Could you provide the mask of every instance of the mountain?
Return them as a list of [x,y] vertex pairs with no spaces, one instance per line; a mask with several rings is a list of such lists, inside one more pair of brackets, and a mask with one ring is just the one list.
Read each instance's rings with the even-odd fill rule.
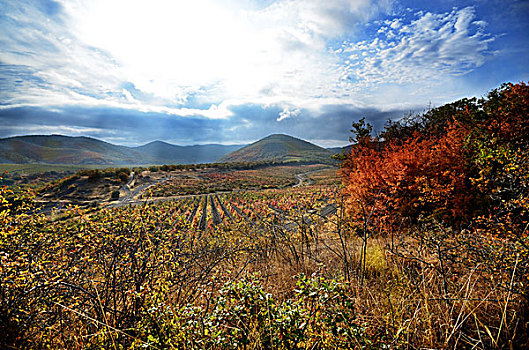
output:
[[0,162],[7,163],[39,163],[62,164],[134,164],[138,159],[142,159],[142,154],[127,147],[114,145],[103,141],[87,137],[72,137],[57,135],[49,135],[47,136],[23,136],[0,139]]
[[57,135],[47,135],[45,136],[20,136],[0,139],[0,163],[37,163],[60,164],[87,164],[110,165],[155,164],[175,164],[206,163],[215,161],[220,157],[243,146],[210,145],[178,146],[159,141],[152,142],[141,147],[130,147],[115,145],[89,137],[73,137]]
[[185,163],[209,163],[214,162],[221,157],[242,147],[241,145],[225,145],[213,144],[186,146],[177,146],[161,141],[156,141],[134,148],[134,149],[147,155],[152,159],[159,160],[160,162]]
[[336,147],[328,148],[326,149],[330,151],[334,154],[349,154],[351,151],[353,145],[346,145],[348,146],[340,147]]
[[256,162],[261,161],[302,162],[322,162],[327,163],[331,162],[330,156],[333,152],[303,140],[290,136],[282,134],[273,134],[258,141],[226,155],[220,158],[218,162]]

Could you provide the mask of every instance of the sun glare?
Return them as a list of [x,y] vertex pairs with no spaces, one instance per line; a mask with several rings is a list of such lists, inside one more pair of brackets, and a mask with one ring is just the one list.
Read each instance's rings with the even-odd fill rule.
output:
[[207,0],[199,0],[182,2],[166,1],[123,1],[99,1],[89,4],[89,8],[72,14],[80,39],[89,44],[104,50],[117,60],[128,80],[140,85],[141,89],[162,97],[170,97],[173,92],[171,87],[188,87],[209,85],[224,81],[231,77],[240,84],[240,72],[245,70],[246,62],[253,61],[248,55],[253,52],[254,43],[251,39],[253,29],[242,11],[237,11]]

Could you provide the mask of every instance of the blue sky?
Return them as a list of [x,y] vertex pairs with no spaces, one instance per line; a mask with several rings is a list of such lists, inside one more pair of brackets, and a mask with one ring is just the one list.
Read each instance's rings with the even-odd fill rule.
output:
[[344,145],[348,140],[350,123],[364,116],[380,130],[387,119],[398,119],[411,112],[419,111],[464,97],[482,96],[502,83],[529,80],[529,0],[444,0],[439,1],[359,0],[204,0],[182,1],[160,0],[59,0],[0,1],[0,137],[28,134],[54,134],[93,136],[116,144],[136,145],[160,139],[175,144],[222,143],[228,144],[252,142],[271,133],[285,133],[326,146]]

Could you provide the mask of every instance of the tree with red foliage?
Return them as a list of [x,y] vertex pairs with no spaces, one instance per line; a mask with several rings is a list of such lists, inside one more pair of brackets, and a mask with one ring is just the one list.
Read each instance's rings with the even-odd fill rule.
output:
[[[354,217],[365,216],[366,208],[380,219],[392,221],[406,219],[416,222],[421,218],[431,218],[453,226],[467,223],[475,214],[484,213],[484,209],[498,208],[499,203],[527,196],[527,160],[529,140],[529,87],[526,83],[506,84],[489,94],[487,99],[466,99],[429,111],[413,120],[407,119],[401,123],[391,123],[378,140],[363,135],[354,139],[358,142],[342,165],[342,174],[348,199],[348,211]],[[352,124],[368,129],[362,121]],[[449,120],[449,112],[454,113]]]
[[353,216],[359,214],[361,206],[375,207],[377,215],[390,220],[410,219],[414,221],[420,217],[431,217],[454,224],[467,220],[473,199],[470,189],[471,184],[468,178],[468,168],[463,149],[465,137],[468,133],[466,129],[452,124],[441,138],[425,138],[418,133],[403,141],[397,140],[388,141],[379,151],[377,143],[367,141],[361,142],[352,150],[349,165],[342,170],[346,184],[345,191],[348,196],[349,211]]

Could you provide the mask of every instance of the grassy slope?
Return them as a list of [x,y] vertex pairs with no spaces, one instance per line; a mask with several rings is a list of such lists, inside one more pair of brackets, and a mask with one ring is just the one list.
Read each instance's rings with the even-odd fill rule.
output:
[[55,135],[49,136],[27,136],[12,138],[8,138],[0,140],[0,161],[7,163],[40,163],[63,164],[132,164],[143,158],[141,153],[126,147],[113,145],[99,140],[85,137],[70,137]]

